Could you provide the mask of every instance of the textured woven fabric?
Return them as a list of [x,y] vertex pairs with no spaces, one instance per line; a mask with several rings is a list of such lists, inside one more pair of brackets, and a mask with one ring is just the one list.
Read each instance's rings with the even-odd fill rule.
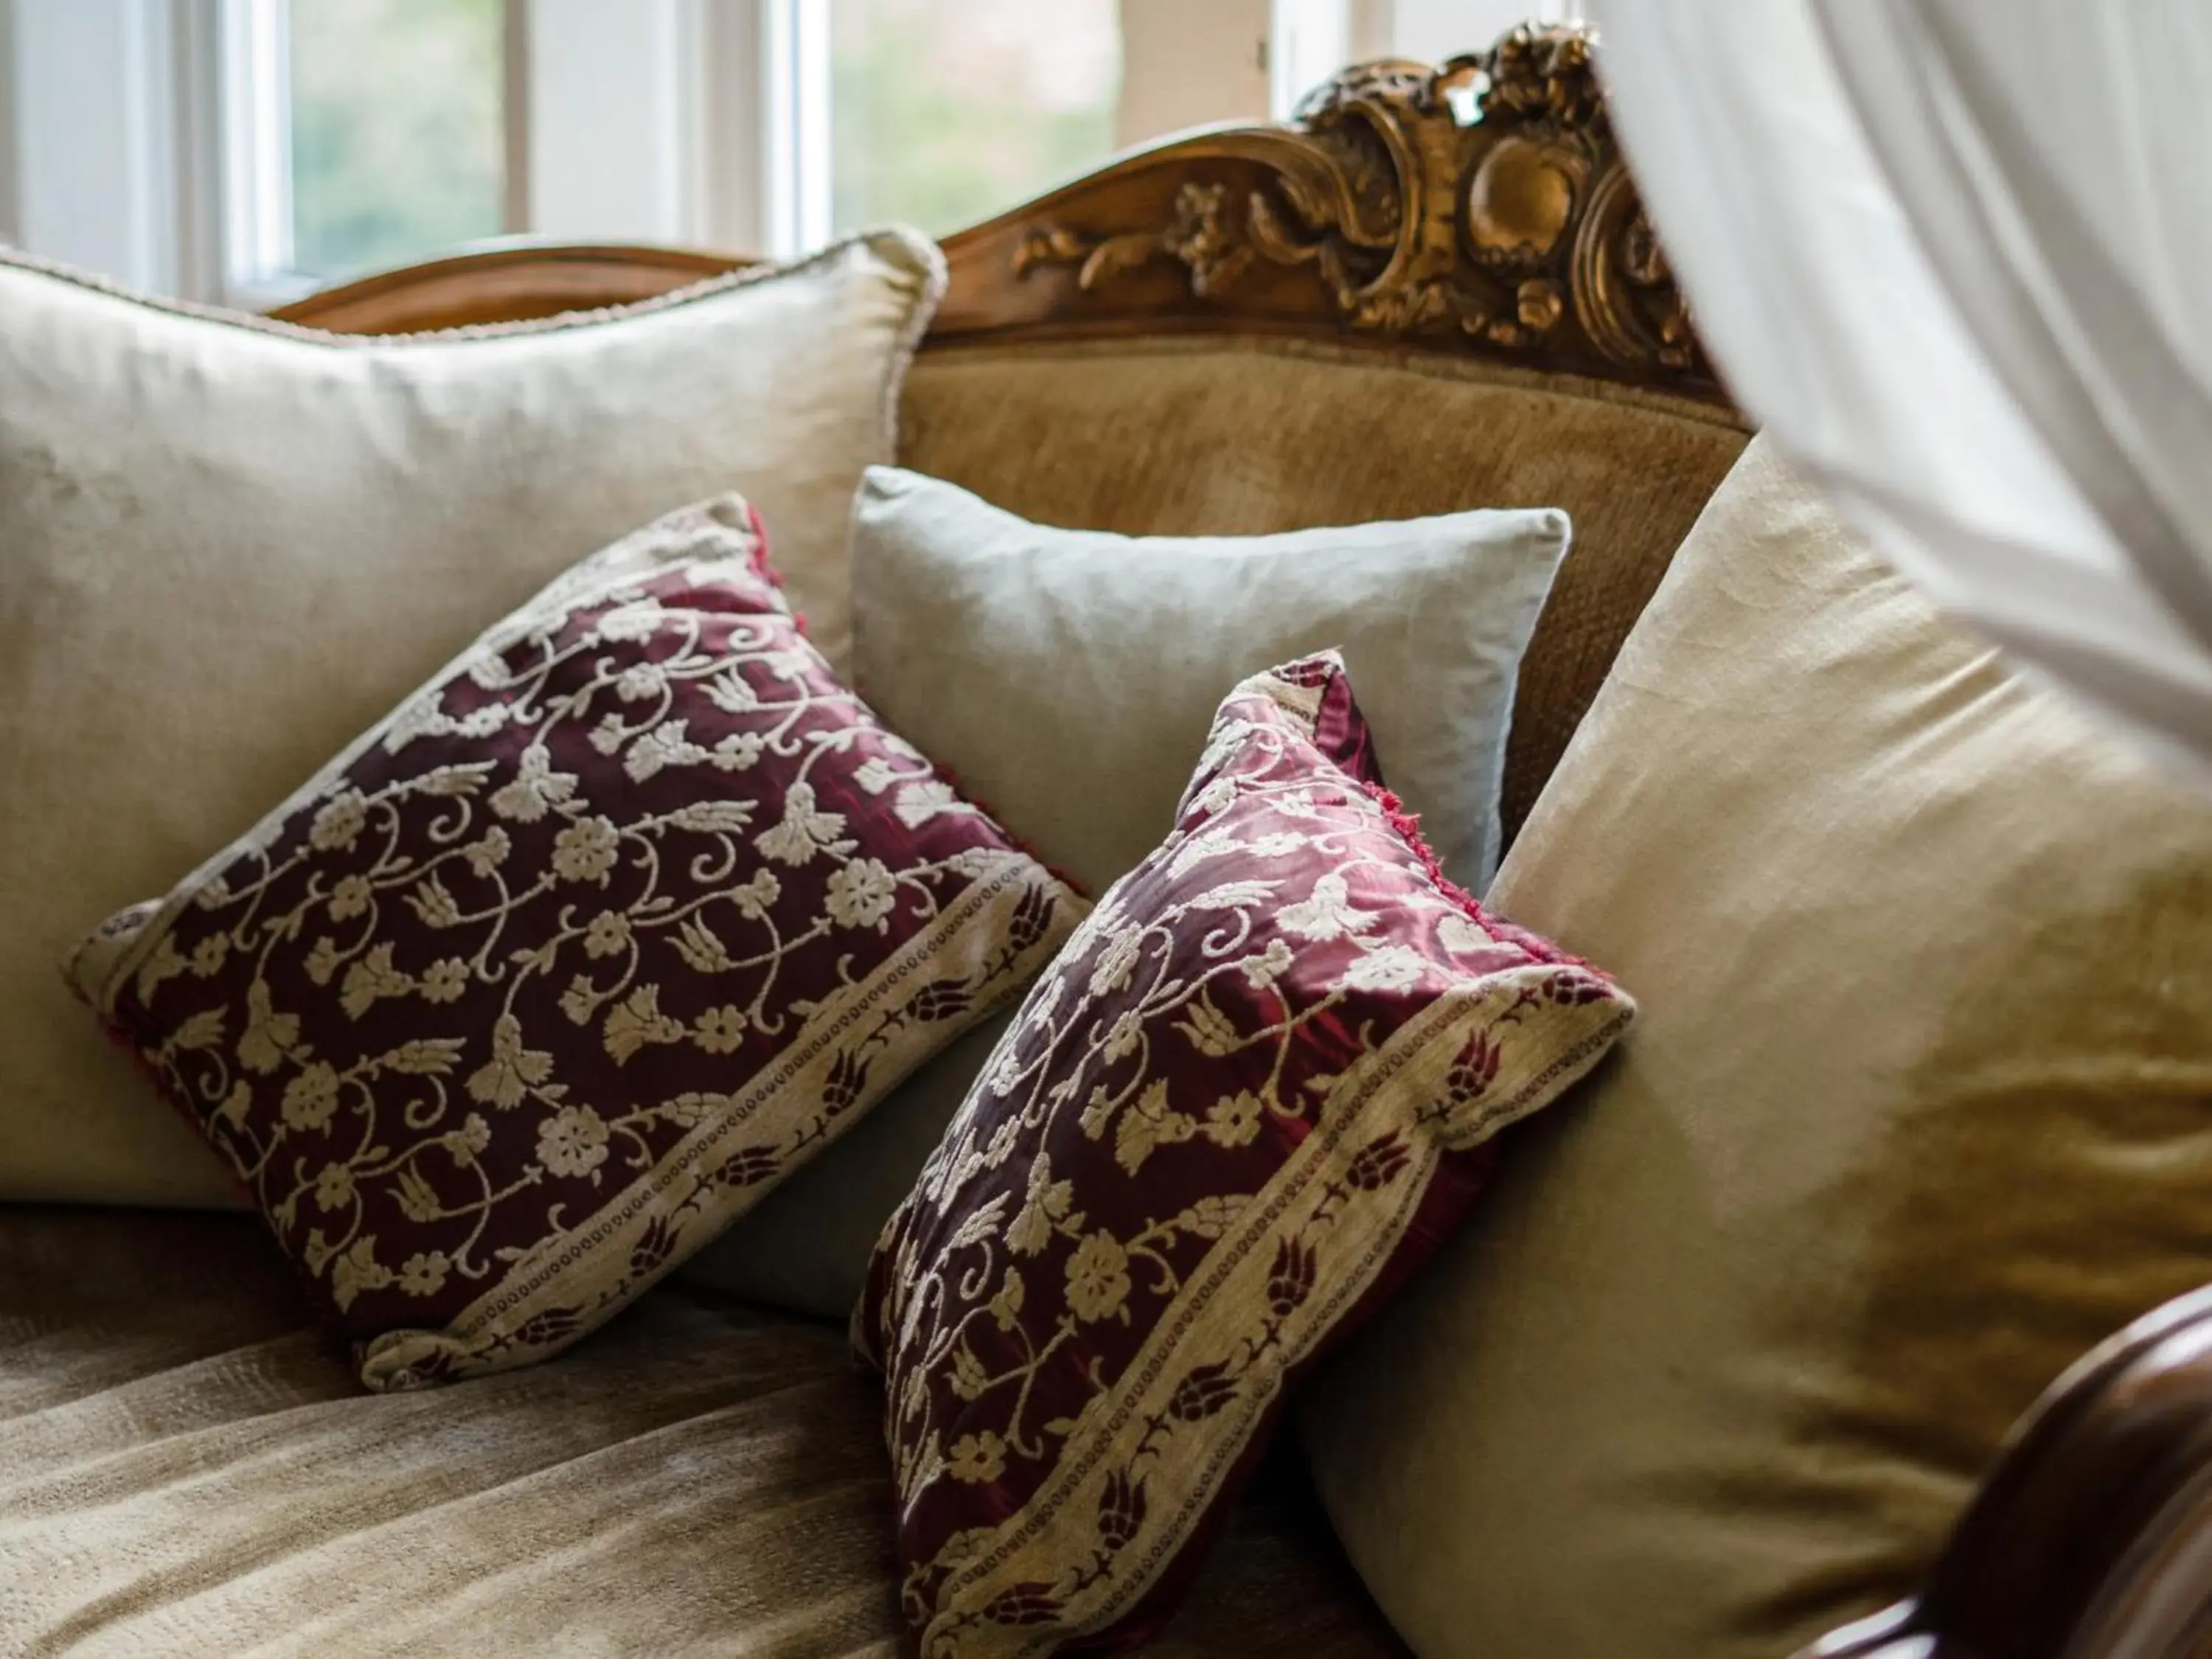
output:
[[1482,363],[1292,342],[1211,337],[925,351],[907,381],[899,464],[951,481],[1036,523],[1146,535],[1249,535],[1498,507],[1561,507],[1571,516],[1575,537],[1522,664],[1504,775],[1504,827],[1510,842],[1698,510],[1742,449],[1746,432],[1731,416],[1686,400]]
[[[899,1659],[893,1540],[878,1390],[854,1370],[838,1336],[665,1288],[651,1294],[602,1335],[550,1364],[416,1395],[367,1396],[319,1335],[257,1223],[244,1218],[0,1209],[0,1654],[94,1659]],[[1152,1651],[1166,1659],[1396,1659],[1401,1653],[1296,1489],[1239,1512],[1212,1557],[1192,1606]]]
[[1409,1640],[1433,1659],[1772,1659],[1911,1590],[2016,1416],[2085,1349],[2205,1277],[2212,1187],[2212,806],[2018,677],[1859,545],[1760,441],[1746,456],[1683,550],[1489,896],[1502,912],[1602,961],[1638,991],[1638,1027],[1575,1104],[1525,1126],[1471,1224],[1307,1393],[1304,1419],[1317,1477],[1353,1556]]
[[464,334],[362,341],[145,301],[0,256],[0,855],[9,911],[0,945],[0,1197],[105,1202],[224,1202],[231,1194],[222,1164],[134,1083],[128,1064],[70,1012],[52,963],[100,918],[178,881],[495,620],[592,550],[679,504],[735,489],[760,507],[800,609],[834,663],[843,650],[848,503],[863,467],[890,459],[897,388],[943,278],[937,250],[910,233],[886,232],[637,306]]
[[369,1387],[404,1388],[544,1358],[603,1321],[842,1132],[908,1072],[1026,984],[1085,907],[860,705],[799,632],[774,583],[750,508],[734,496],[667,516],[565,574],[160,902],[117,917],[79,952],[71,969],[84,996],[234,1168],[355,1347]]
[[926,1659],[1012,1659],[1144,1634],[1166,1615],[1280,1408],[1290,1379],[1423,1261],[1468,1209],[1489,1172],[1496,1133],[1549,1103],[1604,1054],[1633,1011],[1604,976],[1488,918],[1443,878],[1385,791],[1340,659],[1325,654],[1254,676],[1224,702],[1171,835],[1107,895],[1035,988],[881,1242],[854,1328],[857,1346],[886,1372],[899,1502],[902,1605]]

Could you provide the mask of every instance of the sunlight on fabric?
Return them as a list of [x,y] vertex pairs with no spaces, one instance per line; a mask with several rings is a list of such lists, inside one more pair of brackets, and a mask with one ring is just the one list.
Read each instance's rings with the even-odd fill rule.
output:
[[2212,782],[2212,313],[2200,281],[2212,235],[2211,19],[2180,0],[2084,8],[2066,0],[2023,0],[1996,9],[1963,0],[1588,0],[1625,148],[1712,356],[1742,404],[1896,564],[2009,650],[2016,659]]

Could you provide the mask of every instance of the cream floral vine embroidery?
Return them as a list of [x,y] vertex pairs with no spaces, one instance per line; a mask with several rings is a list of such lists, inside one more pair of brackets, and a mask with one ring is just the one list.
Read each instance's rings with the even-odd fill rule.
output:
[[1174,835],[1094,908],[1030,998],[883,1240],[855,1340],[887,1367],[891,1391],[888,1437],[905,1516],[902,1603],[931,1659],[1029,1652],[1111,1627],[1209,1506],[1205,1468],[1231,1460],[1278,1397],[1282,1374],[1316,1342],[1401,1238],[1440,1164],[1557,1094],[1626,1024],[1629,1006],[1601,975],[1494,938],[1401,839],[1375,794],[1322,762],[1310,745],[1316,707],[1340,665],[1328,657],[1250,681],[1223,706]]
[[[342,1315],[367,1297],[450,1307],[654,1168],[697,1128],[742,1117],[745,1079],[854,995],[908,940],[950,929],[946,907],[961,895],[1012,880],[1022,891],[1001,928],[891,999],[836,1053],[816,1096],[788,1103],[706,1177],[710,1188],[767,1182],[835,1133],[841,1115],[879,1091],[873,1057],[913,1027],[943,1021],[947,1036],[1019,981],[1073,918],[1073,902],[836,682],[757,574],[752,536],[697,514],[665,521],[626,550],[638,576],[592,585],[588,567],[398,712],[288,811],[266,823],[158,921],[112,1001],[126,1028],[159,1030],[148,1057],[189,1102]],[[637,1249],[640,1273],[659,1268],[692,1200],[659,1218]]]

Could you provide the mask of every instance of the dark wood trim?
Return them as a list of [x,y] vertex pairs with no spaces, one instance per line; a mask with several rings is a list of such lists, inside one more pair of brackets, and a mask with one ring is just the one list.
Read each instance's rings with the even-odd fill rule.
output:
[[1917,1599],[1828,1637],[1798,1659],[2203,1659],[2212,1651],[2212,1286],[2155,1311],[2092,1352],[2059,1380],[2013,1433]]
[[[1395,60],[1352,69],[1309,97],[1291,123],[1206,128],[1120,157],[1097,172],[945,240],[951,282],[927,345],[1146,334],[1252,333],[1295,336],[1500,362],[1637,386],[1725,408],[1614,142],[1583,30],[1524,26],[1488,51],[1434,67]],[[311,295],[276,313],[293,321],[357,333],[398,332],[536,316],[635,301],[744,263],[726,255],[662,247],[499,246],[380,275]]]
[[347,334],[394,334],[526,319],[635,302],[737,269],[749,262],[729,255],[644,245],[552,245],[518,238],[371,276],[318,291],[271,313],[278,319]]

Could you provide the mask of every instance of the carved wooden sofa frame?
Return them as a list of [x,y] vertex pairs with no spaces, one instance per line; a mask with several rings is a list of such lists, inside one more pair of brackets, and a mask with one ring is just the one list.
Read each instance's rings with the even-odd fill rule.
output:
[[[1385,350],[1478,356],[1727,408],[1610,131],[1585,33],[1529,27],[1438,67],[1393,60],[1352,69],[1309,96],[1289,124],[1205,129],[1119,158],[1099,171],[944,241],[950,284],[925,351],[1026,340],[1231,333],[1302,336]],[[1800,1659],[2195,1659],[2212,1654],[2212,1285],[2124,1330],[2060,1379],[2011,1435],[1917,1598],[1827,1638]],[[746,263],[729,256],[647,246],[503,246],[382,274],[313,295],[279,313],[289,320],[345,331],[385,334],[519,319],[640,300]]]

